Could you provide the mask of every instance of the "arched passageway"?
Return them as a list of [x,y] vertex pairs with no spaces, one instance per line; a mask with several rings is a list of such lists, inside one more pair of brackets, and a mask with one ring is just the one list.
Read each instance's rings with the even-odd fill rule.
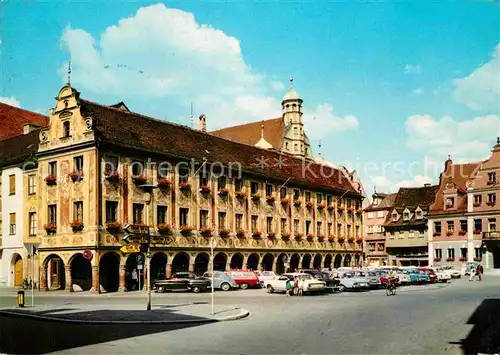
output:
[[316,269],[321,269],[322,267],[322,256],[320,254],[316,254],[313,261],[313,268]]
[[293,254],[290,259],[290,263],[289,261],[290,267],[290,271],[292,272],[296,271],[299,267],[300,257],[298,254]]
[[[361,267],[361,264],[360,259],[361,261],[360,255],[356,254],[354,258],[355,266],[360,267]],[[419,266],[418,264],[417,266]]]
[[242,269],[243,267],[243,255],[239,253],[237,253],[233,255],[231,259],[230,266],[231,269]]
[[310,254],[306,254],[303,256],[302,263],[302,269],[306,269],[310,268],[311,264],[311,256]]
[[324,262],[324,267],[326,270],[330,270],[332,267],[332,256],[331,254],[327,254],[325,257]]
[[114,292],[118,291],[119,287],[119,271],[120,259],[119,255],[113,252],[109,252],[100,257],[99,268],[99,279],[100,287],[106,292]]
[[342,258],[341,254],[337,254],[334,259],[334,268],[337,269],[341,267],[342,265]]
[[251,270],[258,270],[259,262],[259,258],[258,254],[254,253],[250,255],[249,256],[247,260],[247,268]]
[[92,287],[92,268],[90,260],[84,258],[80,252],[79,254],[74,255],[70,262],[71,270],[71,281],[72,285],[76,285],[83,291],[89,291]]
[[271,271],[274,263],[274,257],[272,254],[268,253],[264,255],[262,259],[262,266],[264,271]]
[[151,259],[150,263],[152,264],[150,265],[151,271],[151,283],[156,279],[162,279],[166,278],[166,267],[168,259],[166,254],[162,252],[156,252]]
[[125,266],[126,276],[126,287],[127,291],[143,290],[144,285],[145,258],[143,253],[131,253],[127,258]]
[[214,262],[213,260],[214,266],[214,270],[221,271],[225,271],[227,262],[227,255],[224,253],[219,253],[214,256]]
[[344,265],[342,266],[347,267],[351,266],[351,255],[346,255],[344,259]]
[[182,252],[177,254],[176,254],[172,261],[172,275],[178,272],[188,272],[189,268],[189,257],[187,253]]
[[196,275],[201,275],[206,272],[208,271],[209,262],[209,258],[208,254],[204,253],[199,253],[201,254],[198,254],[195,260],[194,271]]
[[43,265],[47,268],[47,288],[50,290],[63,290],[65,287],[65,266],[62,258],[55,254],[50,254],[45,260]]
[[277,257],[276,264],[276,273],[281,275],[282,274],[286,272],[285,267],[285,263],[288,262],[286,254],[281,254]]

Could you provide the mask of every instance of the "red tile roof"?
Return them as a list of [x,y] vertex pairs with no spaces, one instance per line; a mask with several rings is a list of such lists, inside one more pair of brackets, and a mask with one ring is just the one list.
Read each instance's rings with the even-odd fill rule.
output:
[[39,126],[46,126],[48,123],[48,117],[29,111],[22,109],[0,102],[0,140],[6,139],[6,138],[18,135],[23,134],[23,126],[26,124],[33,124]]
[[374,205],[372,204],[365,209],[366,212],[374,211],[378,211],[392,209],[393,206],[397,195],[397,193],[392,193],[394,194],[379,194],[379,196],[383,196],[383,197],[382,201],[376,206],[372,206]]
[[230,163],[240,163],[243,171],[252,174],[282,181],[308,186],[312,188],[329,190],[342,193],[348,191],[351,196],[360,197],[346,177],[340,170],[301,160],[292,156],[235,142],[183,126],[110,107],[101,105],[85,100],[80,100],[82,115],[94,117],[96,136],[101,140],[116,146],[135,149],[155,154],[202,162],[205,157],[209,163],[219,162],[226,166]]
[[34,156],[38,148],[39,138],[39,130],[35,130],[27,134],[23,134],[8,138],[0,141],[0,168],[22,163]]
[[282,139],[284,132],[284,121],[282,117],[272,119],[244,124],[213,131],[211,133],[216,136],[249,145],[254,145],[261,139],[261,126],[264,125],[264,139],[271,144],[274,149],[279,150],[282,144]]
[[[466,192],[467,188],[466,184],[468,180],[473,180],[481,164],[481,162],[463,164],[453,164],[451,160],[448,160],[445,166],[445,170],[441,173],[440,178],[439,189],[436,194],[435,202],[430,207],[430,214],[439,213],[439,214],[446,213],[466,212],[467,210]],[[455,204],[456,207],[448,210],[445,209],[443,192],[450,183],[457,192]]]

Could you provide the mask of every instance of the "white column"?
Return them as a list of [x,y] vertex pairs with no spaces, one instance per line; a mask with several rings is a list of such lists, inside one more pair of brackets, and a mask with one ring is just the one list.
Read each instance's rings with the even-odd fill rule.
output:
[[433,266],[434,258],[434,246],[433,239],[434,227],[434,223],[433,221],[429,219],[427,223],[427,228],[428,248],[428,264],[431,268]]
[[483,255],[484,268],[487,269],[493,268],[493,256],[491,252],[487,251]]

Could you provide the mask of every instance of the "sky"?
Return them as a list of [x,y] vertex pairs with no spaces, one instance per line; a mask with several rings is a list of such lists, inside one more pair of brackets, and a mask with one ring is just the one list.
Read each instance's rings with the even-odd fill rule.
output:
[[71,84],[87,99],[106,104],[124,101],[132,111],[190,126],[190,104],[196,117],[206,113],[208,131],[235,124],[280,117],[281,100],[289,88],[289,78],[294,78],[294,87],[304,101],[304,124],[315,154],[320,154],[334,164],[341,164],[357,171],[367,192],[395,192],[401,186],[420,186],[427,182],[436,183],[449,154],[454,162],[476,161],[487,158],[500,133],[500,5],[495,1],[389,1],[379,2],[343,1],[331,2],[309,1],[179,1],[165,2],[135,1],[62,1],[52,2],[3,0],[0,5],[0,101],[45,114],[54,106],[54,98],[67,80],[67,65],[71,59]]

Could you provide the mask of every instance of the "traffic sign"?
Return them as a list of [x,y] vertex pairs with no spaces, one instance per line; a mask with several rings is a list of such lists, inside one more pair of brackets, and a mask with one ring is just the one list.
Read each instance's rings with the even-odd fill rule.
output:
[[121,252],[126,253],[133,253],[140,252],[140,244],[129,244],[122,246],[120,249]]
[[128,224],[124,227],[124,231],[131,234],[140,235],[144,235],[148,236],[150,231],[149,226],[143,225],[134,225]]
[[149,240],[149,236],[147,235],[140,235],[127,233],[122,239],[124,242],[129,243],[148,244]]
[[143,268],[143,264],[138,264],[137,267],[138,270],[142,270]]
[[153,236],[155,237],[151,237],[151,243],[155,244],[159,244],[168,245],[173,242],[173,238],[169,236]]
[[145,257],[141,254],[139,254],[136,256],[136,260],[137,264],[143,264],[144,258]]

